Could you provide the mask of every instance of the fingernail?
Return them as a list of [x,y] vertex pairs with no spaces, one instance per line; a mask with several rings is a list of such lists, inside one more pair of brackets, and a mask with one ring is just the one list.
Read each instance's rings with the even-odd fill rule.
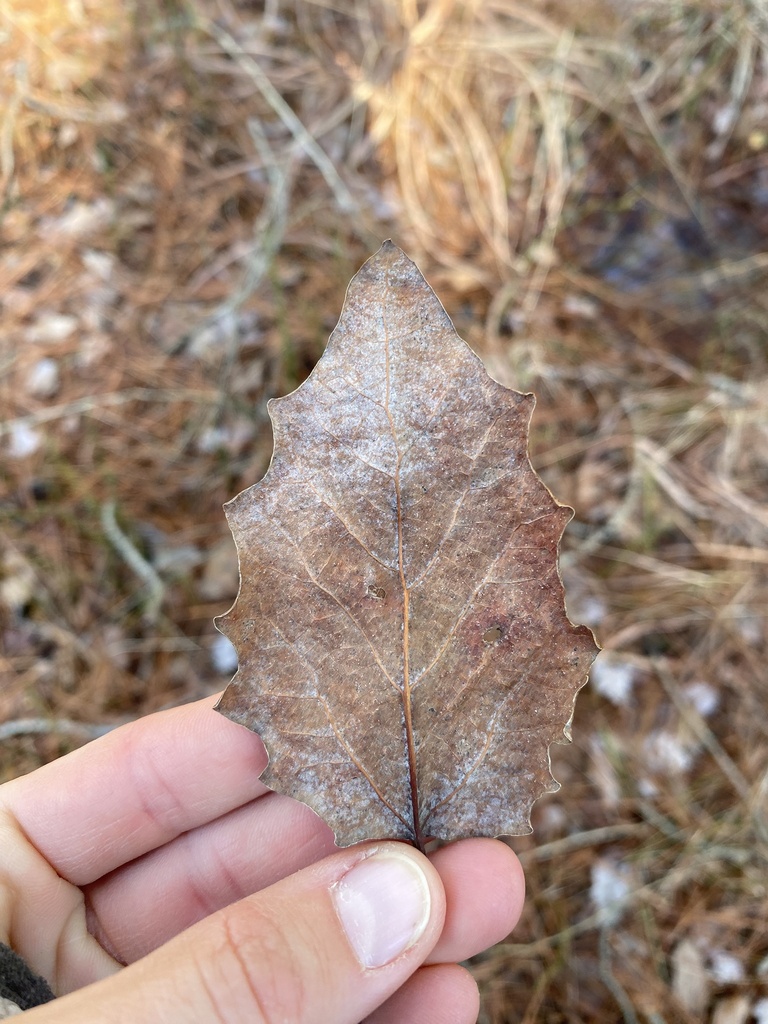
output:
[[336,909],[351,946],[361,964],[367,968],[379,967],[391,962],[413,945],[423,933],[430,916],[431,898],[425,874],[411,857],[388,850],[370,856],[353,867],[332,889]]

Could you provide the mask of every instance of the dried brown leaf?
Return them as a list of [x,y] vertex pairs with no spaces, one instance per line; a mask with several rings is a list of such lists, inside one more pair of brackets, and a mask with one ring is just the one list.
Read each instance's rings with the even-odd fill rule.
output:
[[326,352],[307,381],[290,396],[269,403],[276,441],[272,463],[264,479],[225,506],[240,556],[241,594],[219,626],[239,650],[240,669],[217,706],[222,713],[262,735],[271,759],[262,779],[271,788],[306,802],[332,826],[339,845],[382,836],[413,841],[529,832],[531,802],[557,786],[550,773],[548,746],[567,733],[575,698],[597,649],[589,629],[568,622],[557,565],[557,545],[572,511],[556,502],[529,465],[526,436],[534,400],[495,383],[461,338],[417,267],[389,241],[355,275]]

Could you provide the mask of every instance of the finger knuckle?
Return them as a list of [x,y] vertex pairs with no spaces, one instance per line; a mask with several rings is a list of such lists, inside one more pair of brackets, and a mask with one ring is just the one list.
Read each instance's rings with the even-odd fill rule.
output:
[[[217,952],[217,970],[221,992],[213,995],[217,1002],[217,1012],[223,1024],[234,1024],[246,1019],[252,1024],[284,1024],[288,1022],[303,1022],[311,1019],[311,1003],[306,980],[300,968],[302,959],[277,920],[267,913],[244,913],[241,904],[222,913],[220,920],[219,946]],[[248,1004],[248,1017],[227,1015],[226,1006],[242,1007]]]

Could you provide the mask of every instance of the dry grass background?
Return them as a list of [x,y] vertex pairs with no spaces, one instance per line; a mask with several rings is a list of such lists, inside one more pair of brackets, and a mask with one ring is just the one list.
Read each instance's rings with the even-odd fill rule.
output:
[[563,555],[572,618],[592,624],[605,649],[577,706],[573,745],[555,751],[562,792],[539,803],[534,837],[512,840],[526,864],[530,895],[520,929],[475,963],[486,1024],[577,1022],[768,1022],[768,543],[768,11],[763,0],[463,0],[133,0],[0,0],[0,324],[0,673],[0,777],[9,777],[63,753],[111,725],[221,688],[230,669],[210,622],[236,595],[236,567],[220,504],[262,474],[271,448],[264,401],[300,383],[321,352],[352,272],[389,234],[416,258],[458,326],[501,381],[538,394],[532,459],[558,497],[576,507]]

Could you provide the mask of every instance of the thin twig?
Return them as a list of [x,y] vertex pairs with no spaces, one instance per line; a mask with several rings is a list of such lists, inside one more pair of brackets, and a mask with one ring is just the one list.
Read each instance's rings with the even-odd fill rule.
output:
[[93,414],[103,408],[116,406],[135,401],[166,403],[171,404],[176,402],[191,401],[207,404],[215,404],[221,399],[218,392],[184,388],[172,389],[148,388],[136,387],[104,394],[91,395],[73,401],[47,407],[33,413],[0,422],[0,437],[20,428],[36,426],[71,416]]
[[612,971],[612,959],[609,939],[610,929],[604,925],[600,930],[599,936],[600,968],[600,978],[611,993],[621,1009],[625,1024],[638,1024],[638,1019],[629,997]]
[[658,678],[686,724],[713,759],[751,813],[757,830],[762,840],[768,843],[768,824],[763,813],[757,807],[753,807],[752,786],[722,746],[693,704],[682,696],[675,680],[661,659],[651,659]]
[[16,123],[22,100],[22,94],[27,85],[27,67],[25,61],[20,60],[14,70],[15,86],[13,96],[7,105],[0,129],[0,191],[7,200],[10,196],[10,189],[14,178],[15,168],[14,137],[16,129]]
[[[260,166],[266,171],[270,188],[253,228],[252,237],[253,241],[244,258],[245,270],[237,288],[207,316],[194,333],[198,334],[215,324],[226,322],[256,290],[270,268],[285,236],[293,177],[290,154],[283,164],[279,164],[258,119],[252,117],[248,122],[248,129],[260,158]],[[235,321],[231,332],[227,369],[231,368],[237,353],[237,329]],[[190,340],[190,334],[179,338],[172,350],[175,354]],[[201,279],[196,282],[196,288],[201,287]]]
[[[547,952],[553,947],[568,943],[577,936],[604,926],[615,912],[615,908],[608,906],[569,926],[556,933],[547,935],[540,939],[530,943],[504,943],[497,947],[500,953],[519,958],[536,958]],[[624,908],[644,896],[652,894],[658,886],[656,883],[649,883],[627,893],[622,902]]]
[[22,718],[0,724],[0,741],[24,735],[69,734],[89,740],[97,738],[117,728],[120,723],[111,724],[87,723],[66,719]]
[[273,85],[264,71],[244,50],[233,36],[211,21],[203,21],[201,26],[251,78],[265,100],[291,133],[326,181],[341,211],[345,213],[358,212],[358,204],[338,173],[333,163],[301,121]]
[[651,827],[648,822],[611,825],[573,834],[519,853],[518,858],[524,866],[529,863],[547,861],[577,850],[616,842],[626,838],[642,836],[648,832]]
[[135,573],[146,585],[148,593],[144,613],[148,621],[153,622],[157,619],[165,592],[165,585],[155,569],[150,565],[120,528],[116,520],[114,502],[108,502],[101,506],[101,523],[105,536],[117,552]]

